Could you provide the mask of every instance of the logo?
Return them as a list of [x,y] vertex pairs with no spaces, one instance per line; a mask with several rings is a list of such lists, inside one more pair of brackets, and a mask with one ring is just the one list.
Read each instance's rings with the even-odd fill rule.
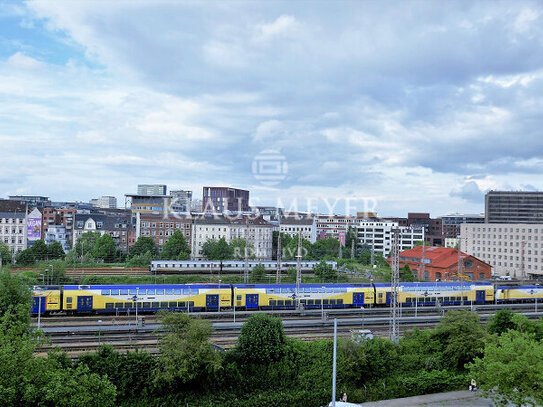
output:
[[283,156],[278,150],[263,150],[254,157],[252,164],[252,170],[253,176],[263,184],[270,186],[277,185],[286,178],[288,170],[288,164],[285,156]]

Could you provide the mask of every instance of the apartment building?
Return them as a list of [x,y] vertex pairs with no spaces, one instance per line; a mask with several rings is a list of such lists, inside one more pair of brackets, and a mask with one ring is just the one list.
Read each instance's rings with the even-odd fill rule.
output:
[[27,213],[28,209],[27,205],[16,200],[6,200],[0,199],[0,240],[8,246],[12,253],[16,253],[27,248]]
[[311,242],[311,243],[315,243],[317,239],[317,226],[316,218],[312,217],[303,218],[289,217],[281,217],[280,220],[279,229],[280,233],[285,234],[293,238],[297,236],[301,233],[303,238]]
[[189,246],[189,248],[192,247],[192,219],[189,217],[182,217],[170,215],[165,217],[161,216],[146,214],[137,214],[136,221],[136,237],[144,236],[153,238],[160,252],[164,245],[172,234],[178,230],[182,232]]
[[399,226],[397,222],[360,220],[355,226],[356,234],[359,246],[369,245],[375,253],[381,253],[385,258],[389,256],[392,250],[393,236],[393,232],[396,228],[400,230],[399,242],[400,250],[405,250],[413,248],[417,242],[424,242],[424,235],[425,231],[423,227],[415,228],[417,227]]

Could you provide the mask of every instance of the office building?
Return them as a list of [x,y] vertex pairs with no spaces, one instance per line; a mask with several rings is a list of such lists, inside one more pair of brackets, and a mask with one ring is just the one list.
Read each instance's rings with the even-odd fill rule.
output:
[[139,184],[137,188],[137,195],[167,195],[167,187],[166,185],[158,184]]
[[543,192],[505,191],[490,191],[485,196],[485,223],[543,223]]
[[483,214],[450,214],[441,217],[442,223],[442,234],[444,239],[453,238],[457,238],[460,234],[460,225],[464,223],[483,223],[485,218]]
[[393,237],[393,232],[396,228],[400,230],[399,243],[401,250],[411,249],[418,242],[424,241],[424,227],[416,227],[400,226],[395,222],[377,220],[373,221],[369,220],[360,220],[355,227],[358,245],[361,246],[368,246],[376,253],[381,253],[386,259],[390,254],[392,249]]
[[460,243],[462,250],[477,257],[490,264],[493,268],[494,274],[503,276],[507,275],[517,278],[534,278],[543,275],[543,225],[523,223],[519,224],[503,223],[485,223],[483,224],[462,224]]
[[102,196],[102,197],[90,200],[90,204],[95,207],[99,208],[108,209],[113,209],[117,208],[117,198],[113,196]]
[[227,187],[213,187],[203,186],[203,212],[226,213],[232,213],[249,212],[250,208],[249,205],[249,191],[245,190]]
[[192,191],[184,190],[171,190],[170,194],[172,198],[171,201],[171,211],[178,213],[190,213],[192,205]]
[[9,200],[15,200],[27,205],[29,209],[36,208],[43,208],[51,204],[49,197],[29,195],[15,195],[13,196],[9,196]]

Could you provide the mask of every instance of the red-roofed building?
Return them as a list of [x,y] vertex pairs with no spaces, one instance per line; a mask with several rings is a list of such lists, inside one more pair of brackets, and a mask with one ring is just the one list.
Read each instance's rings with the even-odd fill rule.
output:
[[[407,264],[410,268],[418,277],[422,281],[449,281],[457,278],[458,268],[458,250],[454,248],[449,248],[430,246],[424,247],[424,267],[422,267],[423,250],[423,246],[417,246],[413,248],[399,253],[399,259],[400,267],[404,267]],[[487,280],[491,278],[491,266],[475,257],[461,251],[461,275],[468,276],[472,281]],[[388,259],[389,265],[392,259]]]

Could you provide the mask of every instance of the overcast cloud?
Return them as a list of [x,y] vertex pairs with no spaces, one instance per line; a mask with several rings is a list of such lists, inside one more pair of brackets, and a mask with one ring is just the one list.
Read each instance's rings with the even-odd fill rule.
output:
[[[339,198],[375,198],[381,215],[404,215],[409,211],[430,211],[435,217],[450,212],[482,212],[487,189],[542,189],[543,160],[543,5],[535,1],[377,2],[281,1],[186,1],[0,2],[0,197],[15,194],[43,194],[55,200],[85,200],[102,195],[114,195],[121,199],[125,193],[135,192],[138,183],[165,183],[171,188],[190,188],[200,197],[202,185],[228,185],[250,189],[256,204],[273,204],[306,197]],[[262,184],[252,174],[252,160],[261,150],[278,150],[289,163],[284,181],[271,187]]]

